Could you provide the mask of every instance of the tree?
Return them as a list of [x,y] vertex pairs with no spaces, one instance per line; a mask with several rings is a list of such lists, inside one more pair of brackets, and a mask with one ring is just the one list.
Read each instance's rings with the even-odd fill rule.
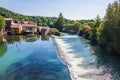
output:
[[5,27],[5,23],[4,18],[0,16],[0,30],[4,29]]
[[0,57],[1,57],[5,54],[7,50],[7,47],[6,43],[0,43]]
[[104,45],[104,47],[107,51],[120,54],[120,50],[119,52],[120,48],[120,2],[119,1],[115,1],[113,4],[109,4],[106,14],[104,18],[104,20],[105,20],[103,29],[101,33],[101,38],[100,42],[103,47]]
[[56,28],[61,31],[63,30],[64,23],[64,19],[62,14],[61,12],[57,20],[54,25],[55,27]]
[[99,28],[101,21],[100,17],[99,16],[98,14],[96,18],[95,17],[95,22],[93,26],[92,27],[91,31],[90,32],[90,37],[91,41],[93,44],[97,44],[97,28]]
[[69,23],[65,24],[64,25],[63,31],[64,29],[64,31],[77,34],[78,33],[81,26],[82,25],[78,22],[73,22],[75,23],[71,23],[67,24]]

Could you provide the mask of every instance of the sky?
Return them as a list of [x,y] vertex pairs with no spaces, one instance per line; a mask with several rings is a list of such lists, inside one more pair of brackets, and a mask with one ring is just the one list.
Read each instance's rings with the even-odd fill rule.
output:
[[12,11],[18,13],[25,15],[39,16],[52,17],[58,17],[59,13],[61,12],[65,18],[74,20],[87,19],[93,19],[98,15],[102,18],[103,18],[106,12],[107,7],[109,3],[113,3],[115,0],[0,0],[0,7],[3,7]]

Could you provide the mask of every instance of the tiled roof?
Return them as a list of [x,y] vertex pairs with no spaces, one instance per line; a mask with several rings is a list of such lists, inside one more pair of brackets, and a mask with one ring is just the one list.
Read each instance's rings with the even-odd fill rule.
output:
[[28,24],[36,25],[36,23],[32,21],[29,21]]
[[11,24],[11,28],[19,28],[21,25],[22,24]]
[[32,21],[27,22],[29,21],[26,21],[22,22],[19,23],[23,24],[27,24],[36,25],[36,23]]
[[11,18],[4,18],[4,20],[14,20]]
[[36,25],[30,24],[22,24],[23,27],[36,27]]

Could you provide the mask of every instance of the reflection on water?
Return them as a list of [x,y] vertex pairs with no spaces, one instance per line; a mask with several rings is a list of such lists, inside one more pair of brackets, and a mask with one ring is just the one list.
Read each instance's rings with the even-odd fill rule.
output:
[[9,36],[11,35],[7,36],[0,36],[0,57],[2,57],[5,53],[7,50],[7,44],[14,44],[16,42],[23,42],[21,41],[29,42],[33,42],[37,40],[48,41],[50,37],[51,36],[45,35],[42,36],[38,35],[27,35],[25,36],[21,35],[17,35],[11,36],[13,35]]
[[45,41],[48,40],[49,40],[49,35],[43,35],[42,37],[41,35],[41,40]]
[[28,35],[30,36],[25,36],[25,41],[28,42],[33,42],[37,40],[37,35],[32,35],[34,36]]
[[23,36],[19,35],[21,36],[4,36],[4,42],[2,38],[1,37],[0,50],[0,80],[71,80],[69,73],[68,67],[64,64],[62,62],[59,57],[56,49],[53,43],[53,40],[48,36],[40,37],[42,36],[36,35],[31,35]]
[[63,50],[63,52],[67,55],[68,61],[72,68],[73,73],[75,73],[77,79],[75,80],[120,80],[120,62],[119,64],[120,59],[113,55],[109,53],[103,52],[98,51],[95,47],[91,46],[87,40],[75,35],[70,35],[69,34],[59,37],[57,37],[57,41],[60,45],[61,46],[61,50]]
[[0,43],[7,42],[9,44],[14,44],[16,42],[20,42],[24,41],[29,42],[33,42],[39,39],[43,41],[48,41],[50,37],[51,36],[45,35],[42,36],[38,35],[25,35],[27,36],[19,35],[15,35],[13,36],[11,35],[7,36],[1,36],[0,39]]
[[1,57],[6,53],[7,49],[7,45],[4,41],[3,43],[0,43],[0,57]]

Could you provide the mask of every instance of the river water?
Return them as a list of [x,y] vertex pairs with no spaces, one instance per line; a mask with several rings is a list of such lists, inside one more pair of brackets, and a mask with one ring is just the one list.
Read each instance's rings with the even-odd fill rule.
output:
[[62,35],[64,36],[56,37],[56,42],[58,43],[59,47],[60,50],[61,48],[61,54],[65,55],[64,56],[64,60],[66,61],[70,68],[71,73],[72,72],[74,80],[120,80],[120,64],[119,60],[120,61],[119,57],[117,57],[109,53],[101,52],[94,47],[90,45],[89,41],[83,38],[76,35],[64,34]]
[[28,35],[30,36],[4,36],[0,38],[0,80],[71,80],[71,79],[68,68],[62,61],[59,56],[58,52],[54,44],[53,39],[48,36]]
[[[70,73],[71,72],[72,77],[76,80],[120,80],[120,59],[117,57],[111,54],[97,51],[96,48],[90,45],[89,41],[83,38],[76,35],[64,34],[65,35],[59,37],[55,37],[55,40],[58,45],[60,50],[60,54],[64,54],[63,60],[62,61],[58,52],[53,39],[48,36],[40,36],[36,35],[24,36],[4,36],[0,38],[0,80],[71,80]],[[66,64],[68,64],[68,68],[67,66]],[[68,69],[69,66],[69,71]]]

